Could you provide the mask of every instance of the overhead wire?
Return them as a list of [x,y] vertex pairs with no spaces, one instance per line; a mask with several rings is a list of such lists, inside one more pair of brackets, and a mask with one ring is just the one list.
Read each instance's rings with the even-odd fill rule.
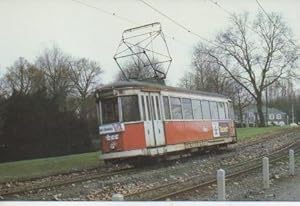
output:
[[72,1],[85,6],[88,7],[95,9],[99,11],[108,15],[114,16],[115,17],[123,21],[125,21],[134,25],[140,24],[139,23],[125,17],[119,15],[114,12],[110,12],[98,7],[88,4],[82,1],[76,0],[70,0]]
[[[210,0],[208,1],[215,5],[228,14],[232,17],[235,18],[235,15],[231,12],[220,5],[217,1]],[[246,24],[245,26],[258,35],[261,36],[261,34],[250,26],[249,26]],[[286,59],[286,55],[280,50],[279,51]],[[269,20],[272,21],[271,17],[268,16]],[[299,48],[299,46],[297,46],[297,45],[293,43],[293,45]],[[290,41],[286,35],[284,34],[285,37]],[[277,26],[272,22],[275,28]],[[257,1],[259,0],[255,0]]]
[[[235,15],[228,10],[221,6],[217,1],[210,0],[208,0],[212,3],[217,6],[222,10],[228,14],[232,17],[235,18]],[[273,21],[272,19],[267,13],[258,1],[258,0],[255,1],[259,4],[260,7],[271,22],[272,23],[275,28],[276,26],[276,25]],[[255,33],[259,35],[260,36],[262,35],[260,34],[254,29],[246,24],[246,27],[253,31]],[[298,46],[284,34],[285,37],[297,48],[299,48],[299,46]],[[280,49],[279,52],[285,57],[283,58],[287,58],[286,54],[284,54]],[[298,58],[297,56],[296,59]]]
[[[228,14],[233,17],[234,17],[234,14],[220,5],[217,1],[210,0],[208,1],[215,5]],[[266,11],[262,6],[258,0],[256,0],[256,1],[260,8],[267,17],[271,23],[272,23],[274,27],[278,27],[277,26],[273,21],[271,17],[270,17]],[[289,41],[292,44],[297,47],[300,47],[294,43],[288,36],[285,35],[287,34],[283,34]],[[261,35],[251,27],[247,25],[245,26],[247,27],[251,30],[259,35]]]
[[[269,20],[273,25],[276,29],[277,26],[274,22],[270,16],[266,11],[258,0],[256,0],[257,3],[260,8]],[[285,33],[282,34],[287,38],[289,42],[298,48],[299,48],[299,45],[297,45],[292,41],[294,40],[291,40],[288,36],[287,37]]]
[[[79,4],[83,5],[87,7],[95,9],[103,13],[117,18],[121,20],[131,24],[135,26],[142,25],[139,22],[132,20],[126,17],[120,15],[115,12],[110,12],[98,7],[92,5],[79,0],[70,0],[72,1]],[[185,46],[188,46],[184,42],[178,39],[171,35],[167,34],[164,31],[164,35],[168,38],[178,43],[185,44]]]
[[178,22],[172,18],[165,14],[159,10],[157,9],[149,3],[144,0],[138,0],[141,2],[145,5],[153,10],[166,18],[184,30],[189,33],[195,36],[196,36],[202,40],[206,41],[207,42],[216,46],[220,46],[215,43],[202,36],[195,32],[190,29],[182,24]]

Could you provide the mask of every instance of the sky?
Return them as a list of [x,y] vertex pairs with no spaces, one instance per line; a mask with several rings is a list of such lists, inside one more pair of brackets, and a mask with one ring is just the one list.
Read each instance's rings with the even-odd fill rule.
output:
[[[113,58],[121,38],[122,32],[126,29],[154,22],[160,22],[164,33],[170,37],[166,39],[173,60],[167,78],[168,84],[175,86],[185,71],[189,70],[191,66],[191,60],[194,46],[202,40],[179,27],[138,0],[0,0],[0,76],[4,74],[7,67],[13,64],[16,59],[21,56],[34,63],[36,57],[47,47],[51,47],[54,43],[65,52],[75,57],[84,57],[99,62],[104,71],[102,78],[103,83],[108,83],[114,79],[119,70]],[[229,15],[208,0],[145,0],[145,1],[194,32],[208,39],[212,39],[217,32],[225,28],[228,24]],[[299,12],[300,0],[258,0],[267,12],[280,12],[292,30],[296,39],[300,40],[300,26],[299,22],[300,16]],[[253,16],[259,9],[256,0],[213,0],[229,11],[238,13],[248,11]]]

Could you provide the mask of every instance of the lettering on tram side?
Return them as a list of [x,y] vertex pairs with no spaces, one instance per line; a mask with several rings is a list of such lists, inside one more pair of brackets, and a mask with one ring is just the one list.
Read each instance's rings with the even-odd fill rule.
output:
[[223,136],[228,136],[229,132],[229,123],[225,122],[220,122],[219,125],[220,135]]
[[113,124],[108,124],[99,126],[99,131],[100,135],[105,134],[115,133],[125,131],[125,128],[123,123],[111,123]]
[[204,127],[202,128],[203,132],[208,132],[208,128],[206,127]]
[[110,135],[108,133],[105,137],[107,141],[109,141],[118,140],[119,138],[119,134],[114,134]]
[[202,141],[193,142],[189,142],[185,143],[185,148],[189,149],[190,148],[199,147],[207,145],[207,141],[202,140]]
[[213,134],[214,137],[220,137],[220,133],[219,122],[212,122],[212,126]]

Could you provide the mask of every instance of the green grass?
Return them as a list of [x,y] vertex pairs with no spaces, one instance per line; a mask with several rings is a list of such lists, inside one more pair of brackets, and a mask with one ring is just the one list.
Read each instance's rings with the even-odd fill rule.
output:
[[39,159],[18,161],[5,163],[0,163],[0,182],[5,182],[15,180],[21,180],[40,177],[52,175],[74,171],[94,168],[102,164],[102,162],[99,157],[100,157],[100,152],[93,152],[91,153],[87,153],[72,155]]
[[273,127],[268,127],[258,128],[254,127],[244,128],[237,128],[237,134],[238,140],[242,141],[247,139],[251,139],[259,136],[264,135],[275,133],[285,129],[289,127],[279,127],[271,126]]

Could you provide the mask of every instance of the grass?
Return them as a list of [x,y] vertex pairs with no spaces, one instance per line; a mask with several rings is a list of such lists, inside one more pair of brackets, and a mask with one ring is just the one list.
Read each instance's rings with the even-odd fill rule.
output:
[[242,141],[248,139],[252,139],[259,136],[275,133],[281,130],[288,128],[289,127],[277,127],[273,126],[271,127],[266,127],[258,128],[254,127],[244,128],[237,128],[237,134],[238,140]]
[[33,178],[41,177],[74,171],[94,168],[102,164],[102,162],[99,158],[101,154],[98,152],[93,152],[91,153],[87,153],[71,155],[56,157],[37,159],[31,160],[26,160],[4,163],[0,163],[0,182],[5,182],[15,180],[21,180]]

